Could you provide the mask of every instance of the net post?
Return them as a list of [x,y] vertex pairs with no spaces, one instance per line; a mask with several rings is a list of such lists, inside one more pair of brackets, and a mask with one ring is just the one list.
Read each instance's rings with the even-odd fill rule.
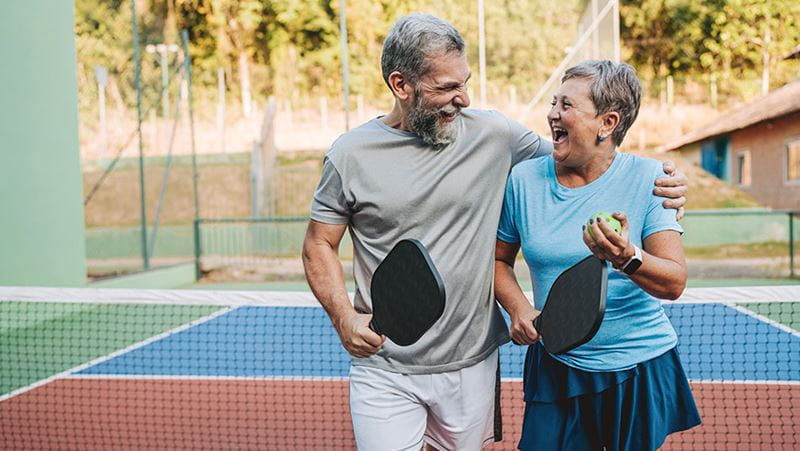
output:
[[184,56],[184,71],[187,82],[187,92],[188,114],[190,129],[190,143],[191,151],[193,192],[194,210],[194,219],[200,218],[200,208],[199,199],[197,155],[195,141],[195,132],[193,110],[193,84],[192,63],[189,51],[189,34],[187,29],[182,29],[180,33]]
[[796,212],[790,210],[787,215],[789,220],[789,255],[790,263],[789,261],[790,273],[790,278],[795,278],[794,267],[794,225],[793,227],[794,220],[794,216]]
[[201,243],[200,226],[201,218],[195,217],[193,221],[193,230],[194,252],[195,276],[195,280],[199,280],[202,276],[201,259],[202,250]]
[[621,63],[621,47],[620,26],[620,22],[619,1],[615,0],[612,12],[613,26],[613,45],[614,63]]
[[141,238],[143,265],[143,269],[148,270],[150,266],[149,261],[146,210],[145,183],[144,161],[142,133],[141,127],[142,123],[142,98],[141,75],[139,36],[136,7],[136,0],[131,0],[130,4],[131,6],[134,55],[135,86],[136,92],[137,118],[137,127],[139,158],[140,207],[141,233]]
[[343,103],[345,119],[345,129],[347,132],[350,128],[349,119],[349,77],[348,54],[348,37],[346,13],[346,0],[340,0],[339,4],[340,12],[340,37],[342,64],[343,86],[342,85],[343,95]]

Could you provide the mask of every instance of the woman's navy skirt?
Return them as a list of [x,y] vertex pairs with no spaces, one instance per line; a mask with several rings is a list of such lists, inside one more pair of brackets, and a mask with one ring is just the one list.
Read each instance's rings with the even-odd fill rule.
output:
[[675,348],[653,359],[641,363],[632,369],[613,372],[587,372],[570,367],[552,358],[539,342],[528,348],[525,365],[524,386],[526,406],[519,449],[540,451],[561,450],[653,450],[661,446],[670,433],[685,430],[700,424],[700,418],[686,377]]

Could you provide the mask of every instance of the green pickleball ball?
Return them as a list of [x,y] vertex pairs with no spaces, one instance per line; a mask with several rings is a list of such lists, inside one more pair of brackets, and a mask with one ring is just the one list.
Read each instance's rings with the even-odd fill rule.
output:
[[592,215],[586,225],[587,228],[590,235],[594,238],[593,232],[590,226],[591,222],[594,222],[601,218],[618,234],[621,234],[621,223],[609,213],[604,211],[599,211]]

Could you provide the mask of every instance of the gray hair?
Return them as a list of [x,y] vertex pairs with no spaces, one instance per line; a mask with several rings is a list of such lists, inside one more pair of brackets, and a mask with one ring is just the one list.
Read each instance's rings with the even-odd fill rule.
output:
[[616,145],[621,145],[626,134],[638,115],[641,100],[642,88],[634,69],[630,65],[623,63],[615,63],[608,60],[588,60],[568,69],[562,79],[562,83],[572,78],[583,78],[591,80],[591,99],[598,115],[613,111],[620,115],[620,122],[610,137]]
[[385,81],[389,85],[389,76],[393,71],[398,71],[415,83],[426,74],[430,67],[430,57],[453,52],[463,52],[465,48],[464,40],[455,28],[444,20],[429,14],[415,13],[400,18],[391,29],[385,40],[381,60],[382,75]]

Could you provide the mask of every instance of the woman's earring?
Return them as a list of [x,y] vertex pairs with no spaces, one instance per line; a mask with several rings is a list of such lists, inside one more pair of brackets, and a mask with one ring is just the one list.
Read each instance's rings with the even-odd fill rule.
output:
[[598,143],[602,143],[606,138],[605,136],[598,134],[597,137],[597,141]]

